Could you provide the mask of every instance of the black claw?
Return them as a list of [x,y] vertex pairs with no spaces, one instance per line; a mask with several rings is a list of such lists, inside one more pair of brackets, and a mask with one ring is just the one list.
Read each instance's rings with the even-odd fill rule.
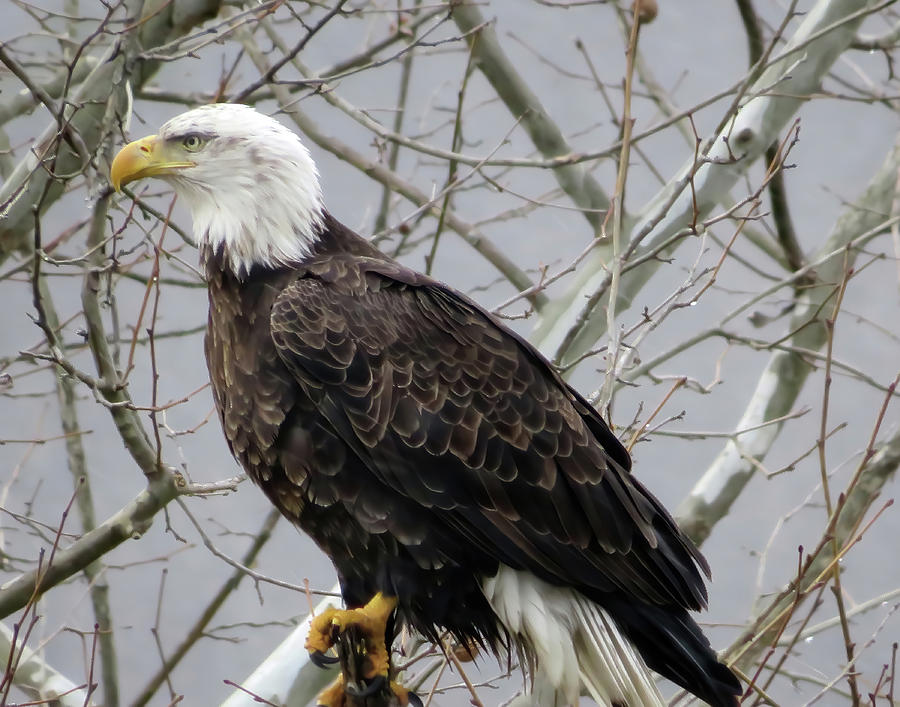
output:
[[327,655],[322,652],[317,650],[309,653],[310,659],[311,662],[318,667],[325,669],[339,662],[339,658],[335,656],[331,656]]
[[356,699],[362,699],[373,695],[383,688],[386,682],[386,677],[382,675],[376,675],[361,691],[355,683],[348,682],[345,686],[345,692]]
[[424,707],[423,703],[420,697],[415,693],[411,691],[407,693],[408,702],[411,707]]

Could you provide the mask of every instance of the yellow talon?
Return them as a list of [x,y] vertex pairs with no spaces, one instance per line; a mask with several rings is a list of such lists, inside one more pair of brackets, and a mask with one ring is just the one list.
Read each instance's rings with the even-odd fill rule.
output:
[[386,624],[397,605],[397,597],[387,597],[379,591],[364,607],[346,610],[342,610],[330,607],[312,620],[305,646],[310,653],[319,653],[323,654],[333,646],[337,635],[354,626],[358,628],[365,638],[368,659],[371,664],[365,675],[366,679],[371,679],[378,675],[387,676],[390,668],[389,651],[385,643]]
[[[387,597],[379,591],[364,607],[345,610],[330,608],[313,618],[305,646],[312,655],[321,658],[348,630],[353,629],[362,641],[364,659],[356,669],[361,671],[361,675],[351,675],[352,682],[362,677],[375,690],[374,681],[381,679],[382,690],[390,674],[390,649],[385,640],[388,622],[398,602],[396,597]],[[330,707],[343,707],[347,702],[347,683],[343,673],[339,679],[319,695],[318,704]],[[401,705],[409,705],[409,692],[395,683],[389,684]]]
[[342,613],[342,611],[333,607],[329,607],[328,609],[313,618],[305,645],[307,651],[311,653],[316,652],[324,653],[331,648],[333,644],[332,629],[336,615]]

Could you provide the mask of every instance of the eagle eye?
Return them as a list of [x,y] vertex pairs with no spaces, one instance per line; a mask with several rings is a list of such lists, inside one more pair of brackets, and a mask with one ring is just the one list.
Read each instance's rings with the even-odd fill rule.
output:
[[188,134],[181,140],[182,147],[189,152],[195,152],[200,150],[204,145],[206,141],[203,137],[197,134]]

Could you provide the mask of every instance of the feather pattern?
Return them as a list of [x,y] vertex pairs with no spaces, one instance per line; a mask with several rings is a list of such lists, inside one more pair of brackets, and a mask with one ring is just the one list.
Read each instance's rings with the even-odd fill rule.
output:
[[[457,292],[384,259],[332,254],[305,262],[302,273],[274,301],[271,318],[272,336],[283,362],[336,431],[379,482],[434,513],[444,524],[466,522],[459,530],[485,552],[514,567],[527,567],[552,583],[571,583],[588,592],[626,592],[647,602],[700,609],[707,599],[700,571],[704,561],[653,497],[616,460],[628,457],[593,409],[557,376],[538,353]],[[607,439],[600,441],[585,420],[603,428]]]
[[[339,466],[331,460],[310,460],[307,497],[330,512],[333,506],[348,514],[365,547],[347,550],[347,543],[299,517],[297,521],[334,557],[347,594],[361,603],[378,589],[400,596],[400,618],[432,638],[445,627],[461,640],[495,644],[510,640],[533,659],[559,699],[569,701],[580,683],[596,698],[614,704],[641,704],[653,694],[635,649],[651,667],[717,705],[733,705],[737,685],[729,671],[717,663],[709,645],[685,610],[705,607],[704,560],[656,499],[629,473],[630,458],[595,410],[560,378],[536,350],[460,293],[384,257],[327,215],[318,251],[298,266],[271,302],[270,331],[277,357],[315,410],[315,425],[342,447]],[[525,589],[564,595],[553,610],[521,616],[491,603],[499,595],[486,590],[505,568],[535,578]],[[666,617],[675,612],[678,640],[661,640],[646,635],[648,609]],[[569,648],[539,650],[533,636],[557,636],[549,645]],[[560,621],[561,617],[579,617],[577,628]],[[563,655],[578,659],[551,662],[551,656]],[[602,675],[595,684],[577,676]]]
[[629,473],[630,458],[595,410],[561,378],[535,349],[460,293],[391,261],[324,212],[322,230],[310,256],[291,266],[232,273],[222,250],[206,254],[211,304],[207,354],[216,402],[232,452],[282,512],[306,531],[334,561],[348,605],[361,605],[379,590],[399,597],[398,618],[433,639],[446,629],[461,641],[516,648],[532,666],[533,697],[569,705],[582,687],[601,704],[655,704],[656,694],[644,663],[718,707],[733,705],[738,686],[686,611],[705,606],[705,561],[656,499]]

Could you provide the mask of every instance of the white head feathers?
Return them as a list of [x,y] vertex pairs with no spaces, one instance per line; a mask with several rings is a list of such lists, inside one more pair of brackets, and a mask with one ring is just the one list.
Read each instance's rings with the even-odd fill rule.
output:
[[165,176],[191,211],[195,236],[203,254],[222,252],[225,264],[238,276],[245,274],[255,265],[274,267],[299,261],[306,255],[322,226],[323,202],[315,164],[298,136],[275,120],[243,104],[214,104],[195,109],[172,118],[160,129],[159,138],[167,143],[191,148],[189,158],[196,165]]

